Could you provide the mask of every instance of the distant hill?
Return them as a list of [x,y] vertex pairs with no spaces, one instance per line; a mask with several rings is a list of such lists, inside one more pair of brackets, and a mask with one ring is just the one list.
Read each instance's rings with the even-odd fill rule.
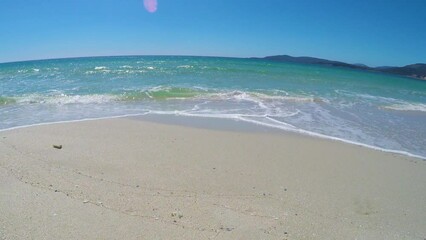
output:
[[354,63],[356,64],[352,64],[354,65],[365,68],[368,68],[368,66],[364,64],[358,63]]
[[402,67],[394,67],[384,68],[379,69],[379,71],[394,74],[406,76],[419,79],[426,80],[426,64],[418,63],[416,64],[409,65]]
[[255,59],[262,59],[270,61],[282,62],[286,62],[306,64],[310,64],[327,66],[336,67],[344,67],[356,69],[374,71],[400,75],[413,78],[419,79],[426,80],[426,64],[421,63],[409,65],[402,67],[390,67],[386,66],[373,68],[363,64],[358,63],[356,64],[352,64],[324,59],[311,57],[295,57],[287,55],[277,55],[275,56],[269,56],[262,58],[252,58]]
[[287,55],[279,55],[275,56],[269,56],[262,58],[266,60],[285,62],[301,63],[306,64],[326,65],[329,66],[345,67],[354,68],[365,68],[365,67],[357,65],[345,63],[343,62],[329,60],[311,57],[295,57]]

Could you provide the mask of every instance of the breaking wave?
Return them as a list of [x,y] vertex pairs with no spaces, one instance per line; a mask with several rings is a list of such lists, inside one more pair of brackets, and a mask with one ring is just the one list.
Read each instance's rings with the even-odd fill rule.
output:
[[281,95],[274,92],[257,92],[251,91],[225,90],[218,90],[204,89],[200,87],[189,88],[181,87],[156,86],[148,89],[140,90],[135,90],[121,91],[117,93],[80,95],[68,94],[59,92],[46,94],[35,93],[20,96],[4,97],[0,97],[0,105],[13,104],[75,104],[79,103],[83,104],[92,103],[105,103],[115,101],[134,101],[155,100],[159,101],[164,100],[186,100],[190,99],[197,100],[229,100],[254,102],[260,105],[273,101],[279,101],[299,103],[326,103],[326,99],[309,96],[282,94]]

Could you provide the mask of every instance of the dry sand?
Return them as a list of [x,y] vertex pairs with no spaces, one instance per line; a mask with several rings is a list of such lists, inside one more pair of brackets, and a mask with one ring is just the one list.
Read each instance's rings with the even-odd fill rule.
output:
[[[256,133],[213,130],[163,124],[124,118],[38,126],[0,132],[0,239],[421,239],[426,239],[426,164],[423,160],[382,152],[338,142],[284,133]],[[52,144],[63,144],[63,149],[53,149]]]

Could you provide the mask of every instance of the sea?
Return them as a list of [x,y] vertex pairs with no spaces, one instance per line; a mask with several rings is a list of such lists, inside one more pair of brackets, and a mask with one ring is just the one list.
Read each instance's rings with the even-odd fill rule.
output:
[[355,144],[380,150],[418,157],[426,159],[426,81],[417,80],[404,77],[354,69],[278,62],[259,59],[239,58],[174,56],[120,56],[116,57],[90,57],[17,62],[0,64],[0,131],[48,123],[123,116],[168,115],[236,120],[284,131],[288,131]]

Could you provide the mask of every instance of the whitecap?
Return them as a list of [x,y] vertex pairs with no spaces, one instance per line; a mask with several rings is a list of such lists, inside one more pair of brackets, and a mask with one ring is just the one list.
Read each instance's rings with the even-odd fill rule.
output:
[[98,70],[105,70],[108,68],[104,66],[97,66],[93,69]]
[[127,65],[122,65],[124,66],[120,66],[120,68],[131,69],[134,67]]

